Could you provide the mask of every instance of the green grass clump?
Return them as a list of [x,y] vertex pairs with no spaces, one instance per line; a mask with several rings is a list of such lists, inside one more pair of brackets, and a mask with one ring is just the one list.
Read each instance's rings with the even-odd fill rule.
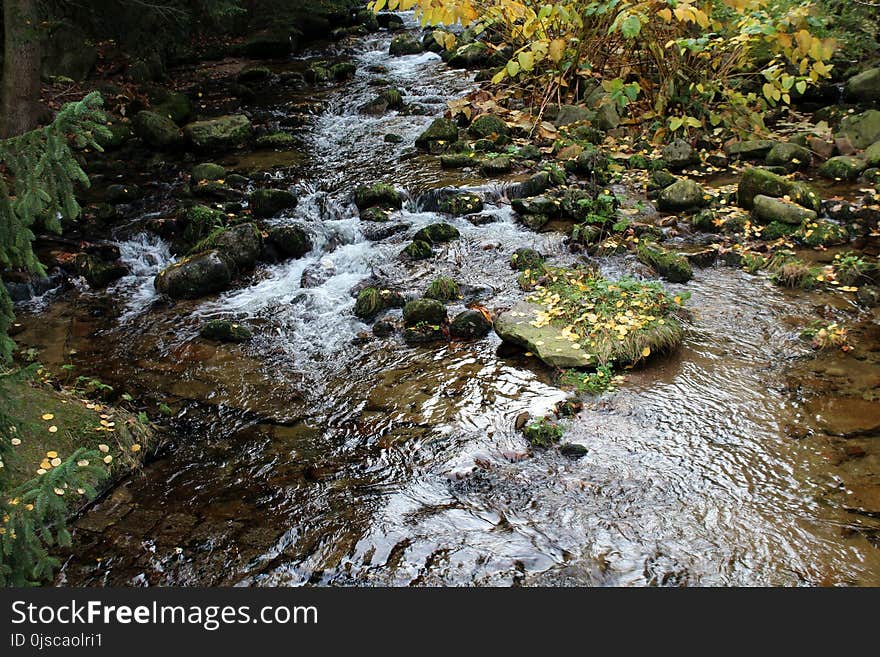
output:
[[433,299],[443,301],[450,301],[461,298],[461,294],[459,286],[453,279],[441,276],[436,279],[429,285],[425,294],[425,298]]
[[613,390],[615,376],[614,371],[609,365],[601,365],[593,372],[585,372],[577,370],[565,370],[559,378],[559,384],[563,386],[570,387],[579,393],[584,393],[592,395],[598,395]]

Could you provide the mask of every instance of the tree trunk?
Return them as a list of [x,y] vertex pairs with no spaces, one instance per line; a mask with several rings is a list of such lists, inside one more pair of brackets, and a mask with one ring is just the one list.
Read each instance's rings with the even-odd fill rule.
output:
[[3,0],[4,12],[4,32],[5,42],[2,87],[2,115],[0,115],[0,137],[10,137],[18,135],[37,127],[39,114],[41,55],[37,0]]

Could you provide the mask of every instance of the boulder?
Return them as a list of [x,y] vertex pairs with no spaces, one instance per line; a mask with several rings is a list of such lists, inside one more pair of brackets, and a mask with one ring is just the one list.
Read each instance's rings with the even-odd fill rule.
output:
[[210,251],[186,258],[162,270],[155,278],[154,284],[157,291],[176,299],[184,298],[193,299],[216,293],[225,290],[231,282],[232,276],[228,266],[216,251]]
[[262,234],[254,223],[244,223],[228,228],[217,230],[193,247],[192,252],[197,253],[208,251],[217,252],[220,257],[231,271],[244,271],[253,269],[262,251]]
[[700,163],[699,153],[689,143],[681,139],[676,139],[664,147],[661,152],[661,156],[670,170],[680,170],[686,167]]
[[433,251],[430,243],[422,240],[415,240],[405,247],[401,253],[406,258],[413,260],[422,260],[430,258],[433,254]]
[[450,224],[441,222],[428,225],[417,231],[413,238],[415,242],[421,241],[433,244],[447,242],[459,238],[460,234],[458,230]]
[[405,305],[405,301],[402,295],[395,291],[385,288],[367,287],[360,291],[357,298],[354,309],[355,316],[365,321],[370,321],[376,317],[379,313],[391,308],[400,308]]
[[165,149],[177,146],[181,143],[181,131],[170,117],[154,112],[143,110],[136,114],[132,123],[134,133],[148,145],[156,148]]
[[262,218],[274,216],[283,210],[295,207],[297,203],[297,196],[288,190],[270,189],[260,189],[252,192],[248,198],[248,203],[253,216]]
[[822,177],[838,180],[852,181],[857,180],[859,176],[868,166],[866,160],[852,156],[837,156],[829,159],[819,167],[818,172]]
[[191,123],[185,126],[184,134],[188,140],[196,149],[204,151],[216,151],[229,150],[241,147],[250,139],[253,130],[250,120],[245,116],[240,114],[222,116]]
[[562,105],[559,109],[553,122],[556,127],[561,127],[585,121],[593,121],[596,117],[595,112],[584,106],[576,105]]
[[880,167],[880,140],[867,148],[864,153],[863,156],[867,166],[872,168],[875,167]]
[[762,168],[754,167],[744,171],[740,180],[737,192],[737,202],[739,206],[748,209],[752,209],[754,196],[763,195],[778,198],[786,196],[799,205],[817,211],[821,208],[821,198],[813,189],[804,183],[796,182]]
[[840,126],[839,135],[845,136],[856,149],[864,149],[876,142],[880,140],[880,111],[871,109],[860,114],[852,115],[848,115],[842,119]]
[[300,258],[312,250],[312,245],[311,240],[305,230],[297,226],[291,225],[282,225],[271,228],[268,233],[268,239],[270,243],[274,245],[283,256],[290,258]]
[[74,260],[74,266],[78,274],[84,277],[88,283],[93,288],[103,288],[129,273],[128,268],[118,260],[110,262],[101,259],[94,255],[83,253],[79,253]]
[[725,147],[725,152],[730,159],[737,160],[764,160],[777,142],[770,140],[747,140],[745,141],[735,142]]
[[590,367],[596,365],[595,358],[582,349],[573,347],[574,343],[562,334],[561,330],[551,325],[538,328],[532,325],[538,322],[539,314],[544,309],[538,304],[527,301],[520,301],[510,310],[499,315],[494,322],[495,331],[502,340],[519,346],[533,353],[544,362],[552,367],[569,368]]
[[449,328],[450,336],[454,338],[467,340],[480,338],[488,334],[492,328],[492,323],[483,313],[478,310],[468,309],[455,316],[451,322]]
[[277,59],[286,57],[292,52],[292,43],[289,34],[277,31],[265,31],[253,35],[243,44],[243,53],[249,57],[257,59]]
[[866,70],[849,79],[846,84],[844,90],[844,96],[847,101],[858,103],[880,103],[880,67]]
[[456,123],[448,119],[443,118],[439,118],[434,120],[428,128],[417,138],[415,143],[418,148],[425,150],[432,150],[439,144],[452,143],[458,140],[458,127]]
[[192,113],[192,105],[189,97],[185,94],[178,92],[172,92],[163,90],[155,96],[154,109],[155,112],[166,116],[179,125],[184,124],[190,117]]
[[482,42],[477,41],[465,44],[459,47],[449,56],[448,65],[454,68],[482,68],[486,66],[490,56],[488,47]]
[[197,184],[204,181],[216,181],[223,180],[227,173],[225,167],[212,163],[203,163],[194,166],[191,171],[191,181]]
[[468,134],[475,139],[486,138],[494,138],[500,136],[508,136],[510,131],[505,122],[496,116],[489,114],[486,114],[476,117],[468,128]]
[[521,215],[531,215],[535,214],[556,215],[560,213],[560,201],[550,196],[541,195],[533,197],[514,199],[511,204],[512,209]]
[[394,37],[390,43],[389,52],[390,56],[399,56],[417,54],[423,52],[422,44],[413,36],[407,33],[405,33]]
[[407,303],[403,309],[403,318],[405,326],[413,326],[424,323],[424,324],[436,326],[442,325],[447,320],[447,310],[443,303],[439,301],[431,299],[418,299]]
[[489,158],[483,161],[480,167],[481,172],[483,175],[490,176],[503,174],[511,171],[513,167],[510,156],[504,155],[495,157]]
[[465,192],[448,194],[439,200],[438,207],[438,211],[444,213],[459,216],[481,212],[484,206],[482,198],[477,194]]
[[533,249],[527,248],[518,248],[512,255],[510,261],[511,267],[517,271],[523,271],[533,269],[540,269],[544,263],[544,259],[542,255]]
[[[799,225],[806,220],[815,220],[818,216],[816,212],[784,199],[761,195],[756,195],[753,200],[753,214],[764,223],[780,222],[784,224]],[[765,235],[769,239],[774,237],[771,235]]]
[[650,266],[663,278],[674,283],[685,283],[693,277],[693,272],[689,261],[685,256],[669,251],[653,243],[643,241],[638,245],[637,256],[639,261]]
[[660,210],[667,211],[673,211],[689,210],[701,207],[705,205],[707,201],[705,197],[706,193],[700,185],[691,179],[683,179],[675,182],[664,188],[660,193],[658,200],[658,206]]
[[774,145],[774,146],[767,155],[765,161],[768,166],[781,166],[790,171],[801,169],[808,167],[812,160],[812,155],[809,149],[794,143],[786,142],[781,142]]
[[404,198],[402,193],[398,191],[391,185],[384,183],[376,183],[370,186],[364,185],[360,186],[355,189],[354,196],[355,205],[361,211],[371,207],[377,207],[389,209],[398,209],[402,208]]

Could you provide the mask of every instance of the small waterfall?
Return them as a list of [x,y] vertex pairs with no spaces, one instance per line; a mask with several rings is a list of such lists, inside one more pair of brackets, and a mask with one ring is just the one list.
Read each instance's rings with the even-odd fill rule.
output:
[[121,294],[126,300],[126,306],[120,318],[122,323],[148,309],[156,296],[153,281],[157,273],[173,261],[168,245],[160,237],[142,231],[129,239],[118,243],[121,261],[128,267],[130,273],[114,284],[111,291],[115,294]]

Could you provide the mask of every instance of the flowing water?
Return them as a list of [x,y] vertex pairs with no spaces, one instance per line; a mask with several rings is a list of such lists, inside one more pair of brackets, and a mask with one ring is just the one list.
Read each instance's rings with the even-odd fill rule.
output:
[[[695,314],[680,352],[629,374],[616,392],[586,400],[584,412],[566,423],[566,440],[587,446],[588,455],[575,461],[552,451],[531,453],[513,423],[523,411],[542,415],[567,396],[538,361],[503,347],[494,335],[476,342],[411,348],[398,339],[368,339],[353,313],[353,288],[369,280],[382,281],[418,294],[440,273],[461,282],[464,298],[451,315],[473,300],[494,310],[508,307],[522,295],[507,263],[514,249],[532,246],[560,264],[576,262],[557,233],[532,233],[515,222],[504,193],[509,183],[470,180],[440,170],[434,158],[409,156],[412,141],[450,101],[475,87],[467,74],[447,69],[433,53],[389,59],[387,34],[356,39],[305,57],[351,55],[359,67],[355,80],[325,92],[302,129],[304,160],[276,176],[301,196],[296,209],[272,221],[300,224],[312,235],[314,249],[304,258],[261,268],[248,283],[214,299],[165,305],[154,294],[151,277],[171,260],[167,244],[129,226],[120,248],[132,272],[105,295],[79,292],[26,319],[22,342],[41,347],[44,363],[71,362],[122,389],[170,402],[176,412],[169,448],[98,503],[77,522],[76,546],[58,578],[63,585],[293,585],[514,585],[749,585],[880,584],[880,551],[874,544],[880,522],[846,506],[847,461],[834,458],[841,446],[805,407],[809,394],[792,386],[787,372],[812,359],[798,331],[815,318],[815,306],[853,310],[827,296],[786,293],[761,278],[721,266],[700,270],[687,286]],[[448,218],[429,211],[432,188],[468,185],[486,198],[485,224],[453,219],[462,236],[425,263],[404,263],[396,255],[420,226]],[[407,189],[409,200],[387,225],[361,223],[349,199],[355,184],[385,180]],[[373,66],[425,114],[364,117],[356,108],[375,94]],[[197,339],[202,322],[217,317],[248,321],[256,338],[246,346],[214,345]],[[600,262],[607,274],[639,273],[638,264],[626,256]],[[877,473],[878,451],[871,445],[859,466]],[[264,115],[283,117],[291,99],[280,98]],[[867,359],[867,377],[880,386],[876,361]],[[384,140],[388,132],[404,138],[400,145]]]

